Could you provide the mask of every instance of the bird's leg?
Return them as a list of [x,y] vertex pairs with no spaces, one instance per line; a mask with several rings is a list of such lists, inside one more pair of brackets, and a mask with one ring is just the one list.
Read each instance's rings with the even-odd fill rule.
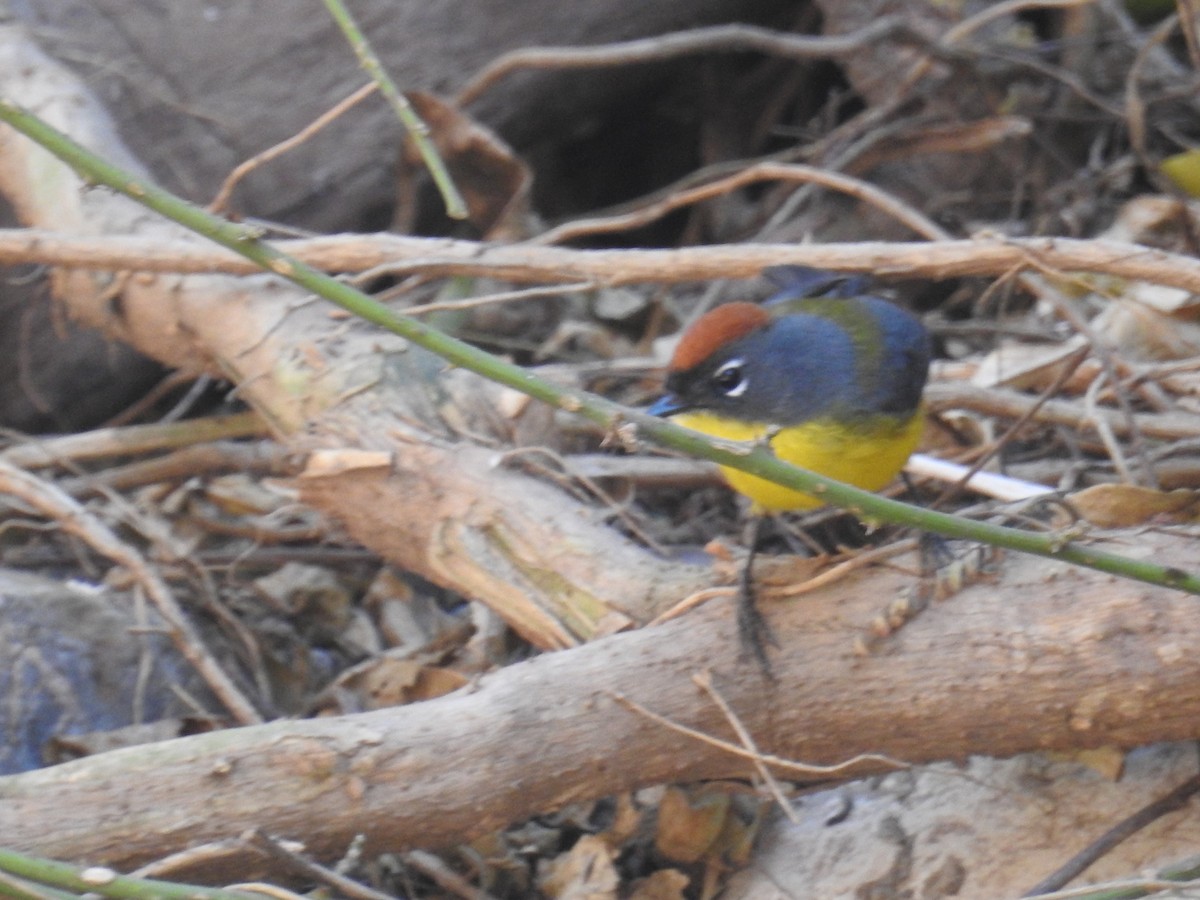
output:
[[[931,595],[938,595],[941,591],[940,584],[944,575],[955,566],[956,560],[950,541],[946,537],[931,532],[921,531],[918,534],[918,553],[920,578],[925,585],[924,589]],[[916,485],[907,472],[901,471],[901,477],[910,502],[923,507],[927,505],[922,498]],[[949,591],[954,593],[955,588]],[[951,573],[950,580],[954,577]]]
[[953,563],[955,558],[948,540],[943,536],[929,532],[921,531],[918,536],[919,576],[924,579],[935,579],[942,570]]
[[741,572],[738,589],[736,617],[741,651],[742,656],[753,655],[765,677],[771,681],[775,681],[767,651],[767,646],[779,647],[778,643],[769,624],[757,607],[752,569],[760,538],[764,515],[756,514],[748,521],[744,539],[748,547],[748,554]]

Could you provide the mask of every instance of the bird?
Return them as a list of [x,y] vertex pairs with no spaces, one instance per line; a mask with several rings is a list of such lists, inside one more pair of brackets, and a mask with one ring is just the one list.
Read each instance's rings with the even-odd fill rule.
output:
[[[798,266],[776,266],[762,272],[779,290],[762,304],[740,301],[720,305],[697,319],[682,335],[668,364],[664,395],[646,411],[707,435],[735,441],[767,442],[777,457],[808,470],[869,491],[881,490],[897,476],[920,441],[924,419],[921,400],[932,354],[931,337],[917,315],[872,293],[869,278]],[[763,516],[788,511],[813,509],[825,504],[819,496],[781,486],[731,467],[720,467],[729,486],[750,499],[753,528],[739,593],[738,622],[743,648],[753,651],[766,674],[771,675],[765,644],[776,643],[754,602],[750,572]]]

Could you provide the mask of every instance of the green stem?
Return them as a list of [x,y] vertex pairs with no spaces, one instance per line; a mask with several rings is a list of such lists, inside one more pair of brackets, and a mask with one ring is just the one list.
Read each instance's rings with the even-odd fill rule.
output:
[[1093,892],[1079,889],[1069,889],[1047,893],[1023,895],[1035,900],[1064,900],[1069,897],[1073,900],[1132,900],[1153,895],[1158,896],[1185,896],[1183,891],[1197,886],[1196,878],[1200,878],[1200,862],[1195,858],[1163,868],[1156,876],[1149,876],[1131,884],[1097,885]]
[[429,138],[429,129],[391,78],[350,12],[340,0],[324,0],[331,16],[341,29],[354,50],[362,67],[376,84],[409,134],[441,194],[449,217],[455,219],[466,219],[468,212],[465,201],[456,186],[437,150]]
[[25,879],[21,879],[0,870],[0,897],[10,900],[76,900],[77,895],[42,885],[35,884]]
[[139,180],[93,154],[13,102],[0,99],[0,119],[36,141],[77,170],[87,180],[110,187],[372,323],[404,337],[455,364],[556,407],[581,416],[611,431],[632,424],[635,437],[748,472],[799,491],[818,495],[865,518],[909,526],[950,537],[980,541],[995,546],[1046,557],[1200,595],[1200,576],[1177,568],[1123,557],[1085,546],[1062,535],[1033,533],[962,518],[894,501],[826,478],[776,459],[766,446],[749,447],[714,439],[582,391],[561,388],[540,379],[526,371],[408,317],[401,316],[365,294],[273,248],[250,229],[216,217],[154,185]]
[[0,849],[0,870],[49,887],[44,895],[54,897],[70,897],[62,891],[77,894],[92,894],[124,900],[250,900],[261,899],[261,895],[198,886],[122,876],[114,872],[109,876],[84,878],[85,873],[100,875],[105,870],[84,868],[56,861],[23,855],[9,850]]

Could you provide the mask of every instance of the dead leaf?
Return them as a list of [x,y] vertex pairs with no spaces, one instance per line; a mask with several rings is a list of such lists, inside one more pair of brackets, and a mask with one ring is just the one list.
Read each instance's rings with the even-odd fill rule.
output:
[[363,470],[390,469],[394,462],[394,454],[384,451],[363,450],[352,448],[340,448],[314,451],[307,459],[304,469],[298,477],[303,478],[321,478],[339,475],[348,472],[359,472]]
[[1168,517],[1174,521],[1189,522],[1196,519],[1200,494],[1193,490],[1181,488],[1168,492],[1133,485],[1115,484],[1101,484],[1082,490],[1066,497],[1072,507],[1088,522],[1099,527],[1108,528],[1128,527],[1142,524],[1156,517]]
[[372,710],[403,705],[430,699],[447,694],[465,685],[469,679],[452,669],[425,665],[406,659],[394,659],[385,655],[368,661],[345,672],[338,678],[327,694],[340,700],[339,706],[353,708],[334,710],[338,712]]
[[[1131,286],[1126,299],[1111,304],[1093,322],[1094,331],[1123,356],[1130,359],[1160,361],[1189,358],[1200,354],[1200,326],[1194,321],[1196,313],[1193,296],[1189,292],[1154,286]],[[1164,312],[1161,306],[1176,306],[1178,311]]]
[[628,900],[684,900],[684,892],[690,881],[687,875],[675,869],[661,869],[644,878],[634,882]]
[[645,813],[644,809],[637,803],[631,794],[623,793],[615,798],[611,824],[599,835],[610,847],[619,848],[636,836],[641,827]]
[[1109,781],[1116,782],[1121,778],[1125,767],[1126,753],[1123,749],[1111,746],[1068,752],[1053,752],[1047,754],[1048,758],[1058,761],[1078,763],[1096,772]]
[[726,866],[738,868],[748,865],[761,826],[772,805],[772,801],[751,794],[735,793],[731,799],[731,806],[723,827],[711,850],[714,856],[719,855],[719,862]]
[[209,479],[204,490],[204,497],[228,516],[264,516],[277,511],[284,506],[295,501],[264,485],[261,479],[238,473]]
[[557,900],[615,900],[620,880],[614,864],[614,852],[605,841],[595,835],[585,835],[568,852],[557,857],[545,866],[545,872],[539,880],[539,887],[548,896]]
[[[526,221],[532,177],[530,170],[496,134],[452,104],[432,94],[420,91],[409,91],[405,95],[430,130],[430,136],[454,183],[467,203],[469,221],[478,228],[483,238],[490,240],[519,240],[527,236]],[[406,138],[401,159],[400,188],[395,231],[410,232],[416,216],[414,174],[424,172],[424,165],[411,140]]]
[[[386,647],[409,656],[419,653],[431,653],[456,647],[465,639],[464,631],[468,626],[461,616],[456,616],[442,609],[433,593],[428,590],[416,591],[404,577],[389,567],[383,567],[371,583],[364,599],[364,606],[370,613]],[[426,658],[425,662],[437,662],[432,658]]]
[[656,849],[666,858],[676,862],[691,863],[698,861],[706,855],[724,828],[730,805],[730,798],[728,792],[709,790],[705,788],[689,791],[677,786],[667,787],[660,804],[655,842]]
[[1086,342],[1085,338],[1079,336],[1057,345],[1033,344],[1017,341],[1004,341],[981,361],[970,380],[972,384],[987,388],[1003,386],[1021,390],[1040,390],[1050,385],[1056,380]]
[[1187,207],[1176,198],[1168,195],[1142,194],[1123,204],[1112,224],[1098,235],[1100,239],[1130,243],[1166,249],[1178,245],[1179,239],[1192,232]]

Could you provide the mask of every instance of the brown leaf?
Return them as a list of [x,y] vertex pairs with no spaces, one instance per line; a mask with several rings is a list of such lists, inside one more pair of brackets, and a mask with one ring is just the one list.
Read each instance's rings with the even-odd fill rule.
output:
[[1068,752],[1053,752],[1047,754],[1048,758],[1058,761],[1075,762],[1091,769],[1110,781],[1117,782],[1123,775],[1127,755],[1125,749],[1114,746],[1103,746],[1101,747]]
[[1132,485],[1112,484],[1100,484],[1072,494],[1067,498],[1075,510],[1091,524],[1106,528],[1127,527],[1142,524],[1154,518],[1166,516],[1176,521],[1194,521],[1197,514],[1197,504],[1200,499],[1196,491],[1181,488],[1168,492]]
[[579,840],[570,851],[557,857],[547,865],[545,873],[539,880],[539,887],[548,896],[557,900],[615,900],[620,879],[613,862],[614,851],[599,836],[587,835]]
[[[496,134],[451,104],[431,94],[420,91],[409,91],[405,95],[420,117],[429,127],[432,140],[468,207],[468,219],[487,240],[518,239],[526,237],[524,220],[528,210],[532,176],[528,168]],[[404,143],[400,176],[401,185],[397,216],[398,230],[407,231],[415,215],[413,173],[424,171],[424,165],[410,137]]]
[[[1125,358],[1160,361],[1190,358],[1200,353],[1200,326],[1195,322],[1196,306],[1186,306],[1195,298],[1188,292],[1177,289],[1135,285],[1129,287],[1125,301],[1111,304],[1093,323],[1093,330]],[[1178,312],[1167,311],[1173,304],[1180,307]]]
[[452,692],[467,683],[468,678],[450,669],[424,665],[407,659],[395,659],[383,656],[357,666],[343,674],[336,682],[332,693],[341,699],[343,707],[348,696],[354,697],[353,711],[379,709],[431,699]]
[[665,857],[677,862],[690,863],[702,859],[722,832],[730,805],[730,795],[723,791],[701,790],[694,795],[679,787],[668,787],[660,803],[655,848]]
[[616,797],[611,823],[599,836],[612,847],[618,848],[634,838],[641,828],[645,811],[634,799],[630,793],[623,793]]
[[718,854],[721,864],[741,868],[749,863],[758,831],[773,803],[768,799],[742,793],[735,793],[732,797],[732,804],[723,827],[710,852],[714,855]]
[[628,900],[684,900],[684,891],[688,885],[690,880],[686,874],[674,869],[661,869],[644,878],[639,880],[633,884]]

